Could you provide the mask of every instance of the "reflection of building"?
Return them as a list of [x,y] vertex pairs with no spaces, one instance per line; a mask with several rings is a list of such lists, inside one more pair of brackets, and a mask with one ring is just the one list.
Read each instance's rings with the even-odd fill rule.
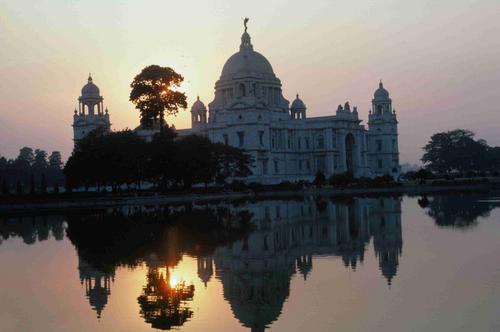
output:
[[399,263],[399,257],[402,251],[402,239],[400,203],[396,200],[376,199],[372,205],[371,227],[374,240],[374,246],[375,252],[379,260],[379,266],[382,273],[386,278],[390,286],[392,279],[396,274]]
[[210,256],[205,256],[201,257],[198,257],[197,262],[197,266],[198,276],[206,286],[209,281],[210,281],[211,277],[213,274],[213,258]]
[[[291,276],[298,272],[306,279],[313,266],[312,255],[327,255],[340,256],[346,266],[355,269],[358,263],[363,261],[366,247],[372,237],[381,272],[390,284],[397,271],[399,257],[402,247],[402,241],[399,198],[382,198],[380,199],[357,199],[345,204],[338,204],[327,201],[267,201],[246,205],[242,207],[252,213],[254,217],[253,221],[257,229],[246,238],[230,245],[217,248],[214,254],[216,277],[221,280],[225,297],[231,305],[234,314],[243,325],[255,331],[262,331],[280,315],[283,304],[289,294]],[[207,268],[198,272],[207,280]],[[203,262],[197,266],[206,267]]]
[[79,263],[78,267],[79,271],[81,284],[84,285],[86,295],[93,310],[95,310],[98,318],[100,318],[103,310],[108,301],[108,298],[111,293],[111,282],[114,282],[114,276],[115,274],[114,269],[109,272],[104,272],[92,267],[86,262],[79,257]]

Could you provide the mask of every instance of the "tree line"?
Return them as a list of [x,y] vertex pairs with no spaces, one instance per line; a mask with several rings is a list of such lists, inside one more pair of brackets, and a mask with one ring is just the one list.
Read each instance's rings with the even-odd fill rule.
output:
[[30,147],[24,147],[20,149],[19,154],[15,159],[8,159],[4,157],[0,157],[0,177],[1,193],[5,195],[13,193],[19,194],[40,192],[43,193],[47,192],[48,188],[52,188],[54,191],[58,191],[60,185],[64,185],[63,163],[60,151],[53,151],[50,155],[45,151],[41,149],[34,149]]
[[472,176],[479,172],[485,174],[497,174],[500,169],[500,147],[490,147],[484,139],[476,139],[475,135],[472,131],[463,129],[456,129],[451,131],[437,133],[432,135],[428,143],[423,147],[424,153],[421,159],[426,169],[436,174],[448,174],[452,173],[461,174],[467,176]]
[[114,192],[124,187],[142,189],[144,182],[152,184],[155,190],[162,191],[174,189],[189,189],[195,184],[202,184],[206,186],[211,183],[223,184],[230,178],[248,176],[251,172],[250,167],[252,160],[243,150],[220,143],[213,143],[206,137],[191,135],[183,137],[177,137],[173,129],[166,126],[162,132],[154,136],[151,142],[147,142],[128,129],[109,133],[97,130],[89,134],[77,144],[64,169],[67,189],[95,187],[98,191],[109,186]]

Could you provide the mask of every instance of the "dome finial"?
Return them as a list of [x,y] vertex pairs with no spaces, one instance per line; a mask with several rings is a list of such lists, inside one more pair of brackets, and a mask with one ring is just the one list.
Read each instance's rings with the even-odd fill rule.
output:
[[382,88],[383,88],[383,83],[381,78],[379,82],[379,87]]
[[246,34],[247,30],[247,24],[249,20],[248,16],[247,18],[246,16],[243,20],[244,24],[244,29],[245,29],[244,31]]
[[251,43],[251,38],[247,31],[247,24],[250,18],[246,17],[244,19],[244,25],[245,29],[244,32],[241,37],[241,41],[240,50],[242,50],[246,49],[253,50],[253,47]]
[[90,84],[93,80],[92,77],[90,72],[89,71],[88,81]]

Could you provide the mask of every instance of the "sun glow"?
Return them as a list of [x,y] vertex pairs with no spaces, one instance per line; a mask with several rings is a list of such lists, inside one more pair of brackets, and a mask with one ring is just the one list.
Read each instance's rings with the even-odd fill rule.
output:
[[170,287],[172,288],[176,288],[179,283],[178,279],[176,277],[172,276],[170,278]]

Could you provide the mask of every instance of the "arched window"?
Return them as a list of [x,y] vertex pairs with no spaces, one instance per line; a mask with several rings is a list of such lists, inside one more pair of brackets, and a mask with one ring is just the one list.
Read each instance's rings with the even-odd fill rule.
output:
[[382,105],[378,105],[377,108],[377,114],[382,114],[383,108],[383,106]]
[[246,88],[244,84],[242,82],[239,86],[239,96],[242,97],[246,96]]

